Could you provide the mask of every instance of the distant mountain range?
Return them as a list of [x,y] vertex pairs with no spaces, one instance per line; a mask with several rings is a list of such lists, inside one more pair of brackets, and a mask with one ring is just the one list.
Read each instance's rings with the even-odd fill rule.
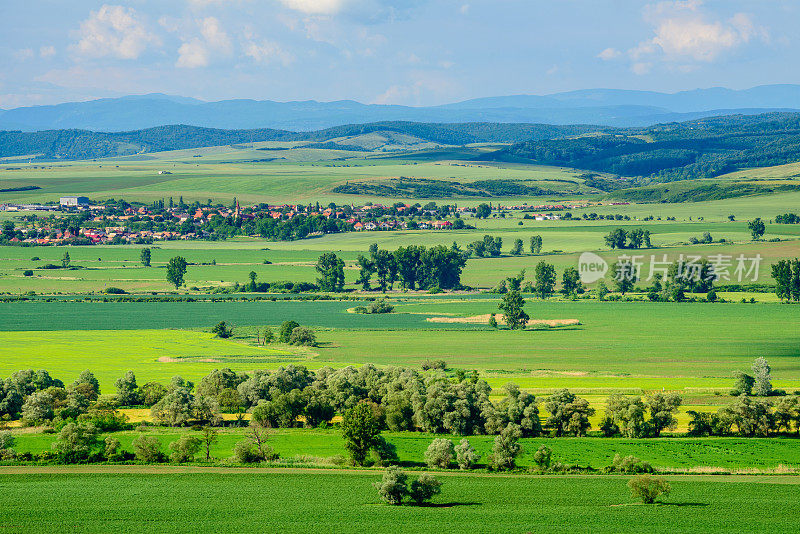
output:
[[311,131],[349,124],[363,124],[384,121],[405,121],[435,123],[493,122],[497,123],[590,124],[619,127],[646,126],[661,123],[691,120],[714,116],[800,110],[800,85],[766,85],[744,90],[719,88],[703,89],[673,93],[604,89],[573,91],[540,96],[524,95],[481,98],[445,105],[424,107],[366,104],[348,100],[331,102],[304,101],[288,102],[237,100],[206,102],[190,98],[155,94],[0,110],[0,130],[34,131],[64,129],[78,129],[109,132],[130,131],[174,124],[226,129],[275,129],[297,131]]

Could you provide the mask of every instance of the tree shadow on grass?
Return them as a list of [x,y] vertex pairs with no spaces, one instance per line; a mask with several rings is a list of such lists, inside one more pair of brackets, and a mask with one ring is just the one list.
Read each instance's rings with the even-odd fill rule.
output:
[[708,503],[686,502],[662,502],[656,501],[655,503],[649,504],[638,502],[618,504],[613,504],[609,506],[614,507],[627,507],[634,506],[632,507],[649,506],[659,506],[682,507],[706,507],[711,505]]
[[449,508],[463,506],[481,506],[483,503],[475,502],[451,502],[447,503],[425,503],[418,505],[413,505],[422,508]]

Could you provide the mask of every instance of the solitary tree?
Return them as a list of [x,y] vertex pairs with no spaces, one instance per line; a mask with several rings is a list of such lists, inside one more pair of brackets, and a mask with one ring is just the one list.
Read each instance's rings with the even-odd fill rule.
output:
[[224,321],[222,321],[215,325],[212,329],[211,333],[215,334],[215,336],[224,339],[231,338],[233,331],[233,329],[228,327]]
[[441,488],[442,482],[432,475],[424,472],[417,480],[412,481],[409,492],[409,497],[413,500],[415,504],[419,506],[441,492]]
[[505,294],[498,308],[503,311],[503,316],[507,325],[511,329],[523,329],[526,327],[529,317],[524,310],[525,301],[522,297],[519,291],[513,290]]
[[632,497],[640,499],[645,504],[652,504],[658,496],[662,494],[667,495],[670,493],[671,487],[665,480],[660,477],[653,477],[648,474],[643,474],[635,477],[628,482],[628,486],[631,491]]
[[391,505],[400,505],[404,497],[408,495],[407,476],[403,470],[395,466],[390,466],[384,473],[380,482],[373,483],[373,486],[377,489],[382,500]]
[[753,240],[757,240],[764,235],[765,231],[765,224],[761,218],[755,218],[757,219],[748,222],[748,227],[751,233]]
[[149,248],[143,248],[140,254],[140,260],[142,264],[142,265],[147,267],[151,266],[151,249]]
[[63,269],[69,267],[71,260],[70,255],[68,251],[66,251],[61,261]]
[[170,259],[167,265],[166,274],[166,280],[177,289],[184,284],[184,277],[187,271],[187,263],[186,259],[180,256],[178,256]]
[[517,238],[514,242],[511,249],[510,254],[515,255],[521,255],[523,252],[523,243],[522,239]]

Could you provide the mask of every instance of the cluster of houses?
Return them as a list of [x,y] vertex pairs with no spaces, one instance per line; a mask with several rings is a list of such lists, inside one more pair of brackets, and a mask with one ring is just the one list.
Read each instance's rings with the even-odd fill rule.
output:
[[[44,245],[80,241],[91,244],[152,242],[157,240],[202,239],[211,236],[214,218],[220,218],[244,228],[247,223],[256,219],[271,218],[275,220],[286,221],[301,215],[343,220],[351,225],[354,231],[380,231],[403,230],[408,228],[439,230],[449,230],[455,225],[444,217],[455,215],[463,218],[475,211],[475,207],[446,206],[438,207],[432,203],[425,206],[398,203],[391,206],[375,204],[320,207],[319,205],[269,205],[263,204],[242,208],[237,201],[232,207],[222,206],[173,204],[171,198],[167,207],[162,200],[150,206],[133,206],[129,204],[92,204],[87,197],[67,196],[60,198],[59,205],[0,204],[0,210],[13,211],[59,211],[63,213],[22,226],[13,241]],[[527,212],[525,218],[542,221],[562,219],[556,212],[589,207],[593,203],[560,204],[533,206],[524,204],[511,206],[491,205],[492,211],[523,210]],[[64,229],[63,219],[77,215],[85,222],[79,228],[72,224],[71,229]],[[136,224],[144,221],[153,223]]]
[[23,238],[14,237],[8,241],[12,243],[24,242],[39,245],[56,245],[84,241],[89,244],[135,243],[150,242],[154,240],[191,239],[198,236],[181,235],[177,232],[166,231],[156,232],[144,230],[134,231],[124,227],[86,228],[80,228],[77,232],[67,229],[63,230],[44,226],[39,228],[33,227],[20,228]]

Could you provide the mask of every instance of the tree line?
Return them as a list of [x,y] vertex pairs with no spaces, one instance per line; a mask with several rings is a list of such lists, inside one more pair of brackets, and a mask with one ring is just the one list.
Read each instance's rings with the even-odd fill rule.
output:
[[[359,273],[357,283],[365,291],[372,290],[372,280],[374,275],[379,290],[383,292],[393,289],[395,283],[399,282],[404,289],[461,289],[461,274],[467,260],[467,254],[454,243],[451,247],[440,245],[429,247],[414,245],[400,247],[394,251],[383,250],[373,243],[369,248],[368,255],[358,255],[357,262]],[[344,280],[342,271],[343,263],[332,253],[325,253],[317,264],[317,271],[322,275],[317,283],[323,290],[340,291]]]

